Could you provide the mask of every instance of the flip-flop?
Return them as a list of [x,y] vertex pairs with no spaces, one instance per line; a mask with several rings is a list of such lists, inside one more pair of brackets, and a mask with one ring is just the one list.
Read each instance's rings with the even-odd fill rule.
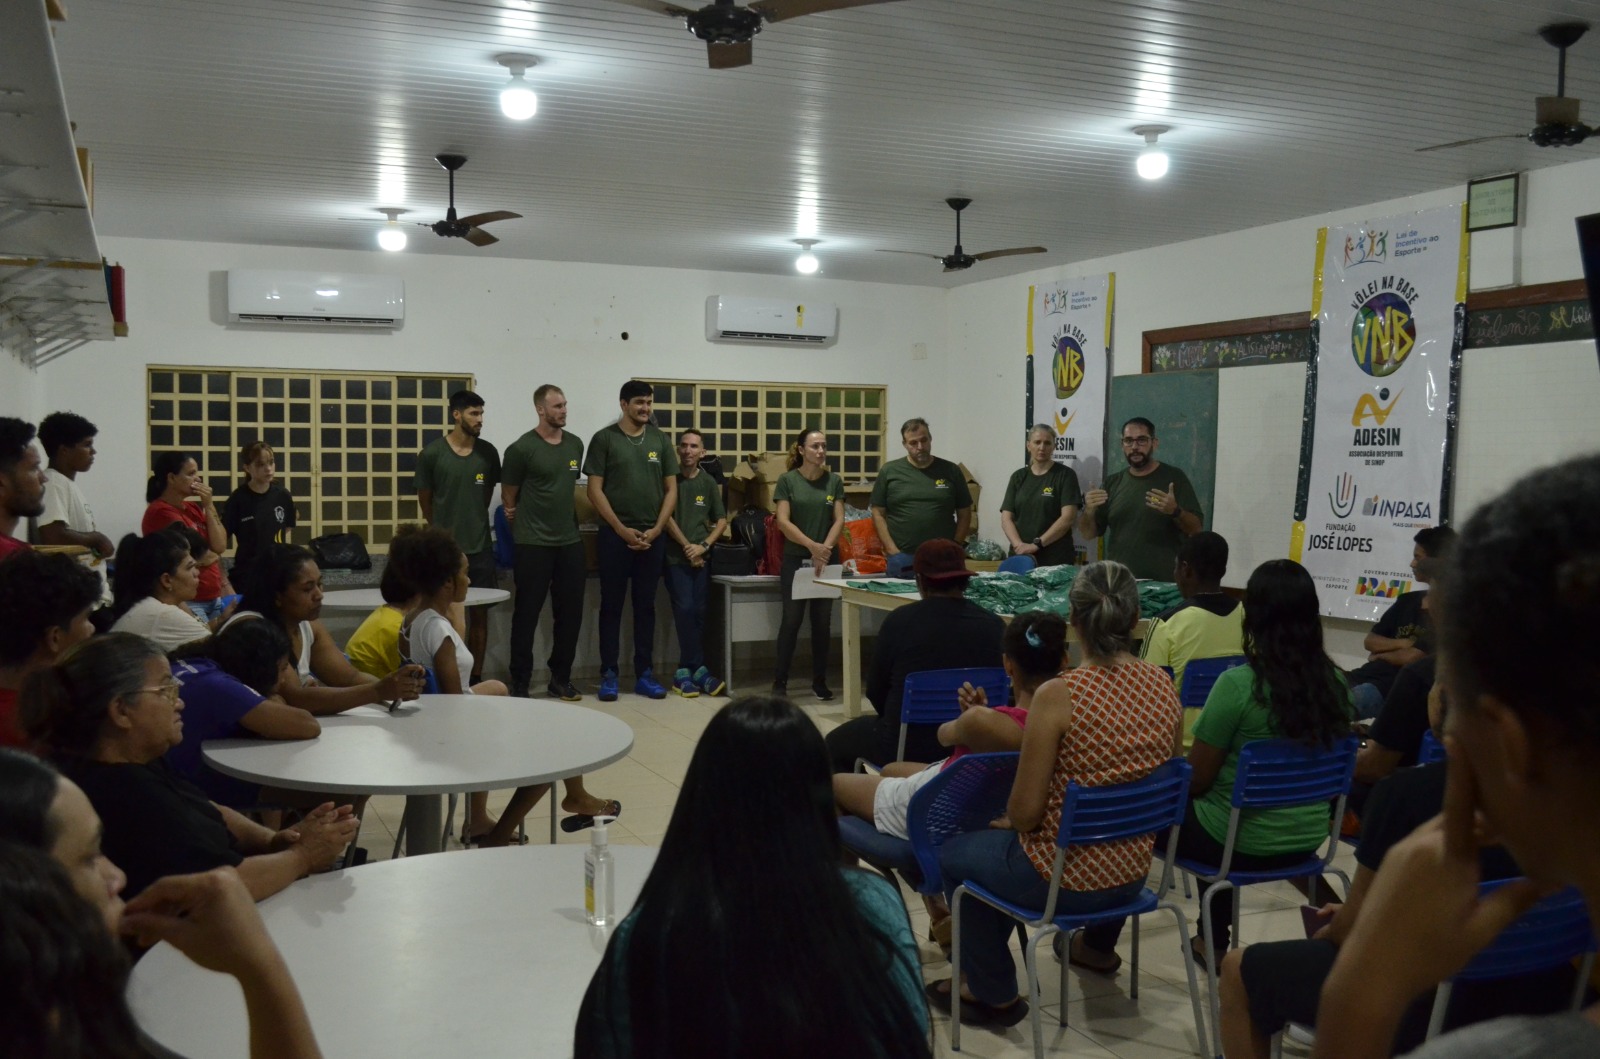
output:
[[[1006,1027],[1015,1026],[1028,1016],[1029,1006],[1027,999],[1019,997],[1014,1003],[1006,1006],[993,1006],[980,1001],[963,998],[961,1002],[961,1020],[967,1024]],[[951,992],[940,987],[946,985],[953,987],[953,980],[945,979],[926,983],[924,992],[933,1008],[948,1015],[952,1011]]]
[[601,815],[613,817],[619,816],[622,810],[622,806],[620,802],[614,799],[608,802],[601,814],[575,814],[560,820],[560,827],[564,832],[572,833],[592,827],[595,823],[596,816]]

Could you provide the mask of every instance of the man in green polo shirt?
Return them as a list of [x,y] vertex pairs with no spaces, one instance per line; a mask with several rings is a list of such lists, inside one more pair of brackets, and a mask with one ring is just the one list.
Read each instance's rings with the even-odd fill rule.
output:
[[[449,406],[452,430],[425,446],[418,458],[414,480],[423,516],[430,524],[449,531],[468,558],[471,587],[496,588],[497,575],[487,511],[500,477],[501,465],[498,450],[481,436],[485,400],[467,389],[451,394]],[[469,676],[472,683],[480,682],[487,645],[487,608],[477,607],[467,611],[467,644],[478,670]]]
[[963,544],[969,532],[973,503],[960,466],[931,454],[931,434],[927,421],[919,417],[906,421],[901,428],[901,439],[908,456],[885,464],[878,475],[869,501],[875,529],[887,557],[902,553],[911,557],[922,543],[934,539],[950,539]]
[[580,475],[584,449],[581,439],[566,432],[567,400],[559,387],[545,383],[533,393],[539,424],[506,449],[500,493],[515,545],[516,596],[510,635],[511,695],[526,698],[532,675],[532,652],[538,619],[547,595],[551,602],[553,633],[548,665],[550,671],[549,696],[571,702],[582,698],[570,680],[581,624],[586,579],[585,558],[576,516],[573,488]]
[[665,525],[676,507],[677,457],[665,436],[651,421],[654,389],[646,382],[631,379],[619,390],[620,420],[599,430],[592,438],[582,467],[588,477],[587,494],[601,521],[597,537],[597,557],[601,590],[599,641],[602,669],[599,699],[613,702],[618,696],[621,621],[624,601],[631,593],[634,627],[635,694],[664,699],[667,690],[654,678],[651,654],[655,628],[655,594],[663,572]]
[[1159,443],[1152,422],[1141,417],[1128,420],[1122,427],[1121,444],[1128,467],[1107,477],[1103,486],[1087,491],[1079,523],[1079,531],[1086,539],[1107,534],[1106,558],[1126,564],[1137,578],[1166,581],[1172,577],[1180,541],[1204,528],[1203,515],[1195,490],[1182,470],[1155,459]]
[[704,453],[703,437],[698,430],[688,429],[678,435],[677,453],[680,465],[675,511],[665,526],[673,544],[666,549],[665,577],[680,646],[679,662],[673,678],[672,691],[684,697],[719,694],[726,687],[723,680],[709,672],[704,655],[704,630],[710,575],[707,561],[711,547],[728,526],[719,484],[699,466]]

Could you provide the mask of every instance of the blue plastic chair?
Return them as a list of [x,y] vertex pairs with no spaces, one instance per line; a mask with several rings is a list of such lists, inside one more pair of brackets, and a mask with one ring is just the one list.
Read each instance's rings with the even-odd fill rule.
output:
[[1037,561],[1030,555],[1013,555],[1002,560],[998,568],[999,573],[1027,574],[1037,567]]
[[920,671],[908,674],[904,682],[901,701],[901,723],[895,761],[904,760],[908,727],[912,724],[940,724],[956,718],[961,713],[956,693],[967,682],[985,690],[988,702],[992,707],[1009,703],[1010,683],[1002,667],[980,667],[975,668]]
[[1186,709],[1198,709],[1204,707],[1208,697],[1218,678],[1228,670],[1246,664],[1244,655],[1232,655],[1212,658],[1192,659],[1185,664],[1179,696],[1181,705]]
[[1446,754],[1444,746],[1431,730],[1425,730],[1419,745],[1416,764],[1423,765],[1445,760]]
[[[1059,933],[1111,920],[1132,917],[1132,974],[1129,996],[1138,997],[1139,916],[1157,910],[1170,912],[1176,921],[1178,942],[1184,959],[1199,1047],[1207,1038],[1193,960],[1188,944],[1187,919],[1176,905],[1159,899],[1168,889],[1178,835],[1185,813],[1192,767],[1185,761],[1173,758],[1140,781],[1110,786],[1086,787],[1070,782],[1063,798],[1049,893],[1043,909],[1025,907],[1005,900],[972,883],[963,883],[955,889],[952,902],[953,927],[952,966],[960,969],[962,899],[972,897],[1016,919],[1026,929],[1022,947],[1026,963],[1035,1057],[1043,1059],[1044,1047],[1038,967],[1038,943]],[[1158,890],[1145,889],[1127,904],[1085,915],[1055,913],[1067,849],[1150,835],[1159,838],[1164,831],[1166,838],[1161,857],[1165,870]],[[960,994],[952,987],[951,1050],[960,1051]],[[1064,966],[1060,978],[1058,1025],[1067,1026],[1067,972]]]
[[[1579,1009],[1595,958],[1596,940],[1582,894],[1570,887],[1539,901],[1528,912],[1499,934],[1491,944],[1477,954],[1459,974],[1437,987],[1426,1038],[1432,1038],[1443,1028],[1454,982],[1500,980],[1555,968],[1583,955],[1571,1004],[1573,1012]],[[1487,894],[1512,880],[1497,880],[1481,884],[1480,893]]]
[[[1310,748],[1301,743],[1281,739],[1246,742],[1239,754],[1224,849],[1219,865],[1186,858],[1176,860],[1178,870],[1197,879],[1200,884],[1202,936],[1205,949],[1213,1033],[1213,1054],[1221,1055],[1219,1012],[1215,975],[1218,960],[1212,944],[1210,898],[1216,890],[1231,890],[1234,926],[1229,947],[1238,947],[1240,886],[1334,873],[1343,883],[1348,896],[1351,881],[1343,871],[1332,866],[1358,749],[1358,740],[1353,736],[1341,740],[1330,749]],[[1274,869],[1240,870],[1231,865],[1242,812],[1334,803],[1325,848],[1292,865]]]
[[856,817],[839,818],[841,840],[845,848],[885,874],[897,871],[918,894],[933,895],[943,891],[938,859],[941,845],[950,835],[987,828],[990,822],[1005,812],[1019,757],[1017,753],[965,754],[918,790],[908,803],[908,841],[880,833],[870,822]]

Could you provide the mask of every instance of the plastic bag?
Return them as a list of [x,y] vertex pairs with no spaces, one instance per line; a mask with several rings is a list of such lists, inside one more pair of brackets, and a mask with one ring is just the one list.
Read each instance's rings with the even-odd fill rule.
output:
[[[839,557],[841,562],[870,558],[874,558],[880,563],[884,562],[884,552],[874,526],[873,521],[870,517],[846,522],[838,542]],[[879,565],[876,572],[882,572],[886,567]],[[870,572],[862,568],[862,572]]]
[[867,556],[857,559],[846,560],[843,565],[845,576],[854,576],[885,573],[887,568],[887,561],[881,556]]
[[1007,557],[1007,550],[997,542],[982,537],[972,537],[967,540],[965,552],[967,558],[982,561],[1001,561]]

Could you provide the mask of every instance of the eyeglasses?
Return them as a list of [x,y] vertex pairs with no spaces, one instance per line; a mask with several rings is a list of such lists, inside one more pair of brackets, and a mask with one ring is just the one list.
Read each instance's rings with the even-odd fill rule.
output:
[[175,682],[161,685],[137,688],[138,693],[150,693],[160,695],[167,703],[174,704],[179,700],[182,684]]
[[1154,440],[1151,436],[1145,435],[1131,437],[1123,437],[1121,440],[1124,447],[1149,445]]

